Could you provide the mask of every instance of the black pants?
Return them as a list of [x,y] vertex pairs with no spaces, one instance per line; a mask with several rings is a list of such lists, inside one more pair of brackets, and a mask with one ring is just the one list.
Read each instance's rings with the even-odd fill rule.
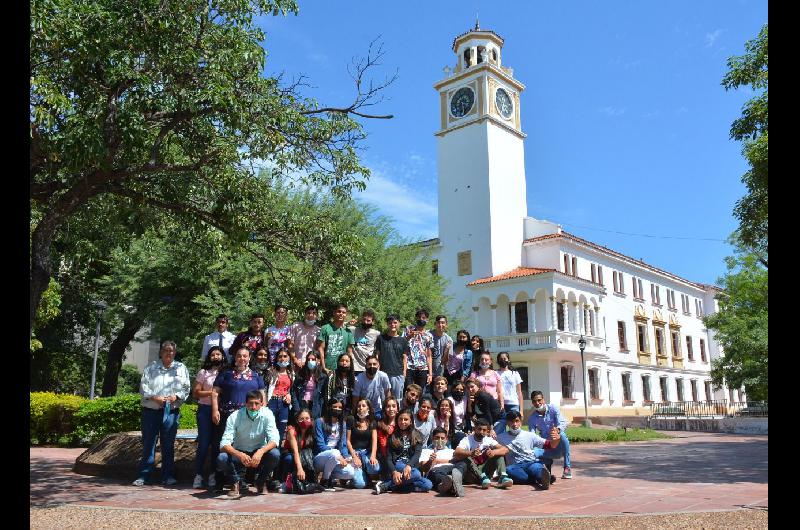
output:
[[433,489],[436,489],[444,476],[450,475],[454,466],[453,464],[443,464],[431,469],[427,475],[427,477],[431,482],[433,486]]
[[420,396],[427,393],[427,388],[428,384],[427,380],[428,374],[428,370],[412,370],[410,369],[406,371],[405,388],[407,388],[411,383],[416,384],[420,386],[422,390]]

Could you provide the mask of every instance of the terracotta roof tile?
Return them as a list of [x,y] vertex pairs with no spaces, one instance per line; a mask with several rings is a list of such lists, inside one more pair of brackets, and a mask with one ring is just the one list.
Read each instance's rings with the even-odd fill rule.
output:
[[480,278],[468,283],[468,286],[483,284],[520,277],[531,276],[551,272],[555,272],[555,269],[532,268],[526,267],[518,267],[512,270],[495,276]]

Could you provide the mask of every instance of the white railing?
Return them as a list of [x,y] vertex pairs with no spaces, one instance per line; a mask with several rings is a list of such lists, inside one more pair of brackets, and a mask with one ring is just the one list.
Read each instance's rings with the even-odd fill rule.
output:
[[[495,352],[503,350],[517,351],[555,348],[573,350],[578,350],[578,341],[581,335],[576,333],[561,331],[544,331],[540,332],[500,336],[484,337],[484,345],[486,349]],[[585,352],[603,352],[603,339],[599,337],[584,336],[587,342]]]

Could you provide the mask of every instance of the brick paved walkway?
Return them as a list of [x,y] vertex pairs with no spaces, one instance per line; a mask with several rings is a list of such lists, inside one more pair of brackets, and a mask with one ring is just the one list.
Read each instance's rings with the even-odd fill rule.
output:
[[[537,491],[528,486],[515,486],[506,492],[492,488],[484,491],[468,485],[466,498],[443,497],[434,492],[375,496],[366,490],[348,490],[304,496],[272,493],[232,500],[183,486],[171,488],[158,486],[132,487],[129,482],[75,474],[70,468],[83,449],[30,448],[31,507],[64,504],[142,509],[198,510],[285,514],[362,515],[380,514],[464,516],[494,515],[499,516],[596,515],[655,513],[688,511],[696,512],[768,506],[768,484],[767,437],[701,433],[671,433],[678,438],[630,443],[576,444],[572,446],[575,479],[558,481],[547,491]],[[765,455],[761,462],[748,455]]]

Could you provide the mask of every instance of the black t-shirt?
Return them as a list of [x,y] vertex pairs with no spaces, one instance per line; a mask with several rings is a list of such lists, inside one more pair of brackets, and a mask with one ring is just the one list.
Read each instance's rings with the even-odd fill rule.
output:
[[375,345],[375,352],[379,355],[380,369],[390,377],[403,375],[403,364],[402,366],[403,353],[406,348],[407,340],[402,336],[392,337],[383,332],[377,339]]
[[357,427],[357,421],[353,420],[349,427],[350,431],[350,441],[354,450],[365,449],[369,451],[371,450],[372,434],[371,434],[374,427],[370,428],[369,424],[366,430],[359,430]]

